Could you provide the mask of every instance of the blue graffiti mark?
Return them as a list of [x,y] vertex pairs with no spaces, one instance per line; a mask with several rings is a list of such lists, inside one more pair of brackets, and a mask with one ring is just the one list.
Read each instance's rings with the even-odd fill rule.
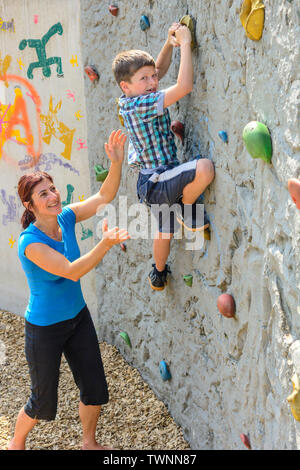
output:
[[[78,170],[74,168],[70,163],[64,162],[58,157],[52,153],[45,154],[41,154],[38,163],[34,167],[34,171],[44,171],[48,172],[52,171],[53,166],[57,164],[72,172],[76,173],[78,175],[80,174]],[[32,160],[31,156],[27,155],[24,160],[20,161],[19,164],[20,169],[25,171],[28,170],[28,166]]]
[[12,21],[6,21],[5,23],[1,17],[0,20],[0,30],[8,30],[12,32],[15,32],[14,19],[10,20]]
[[11,195],[7,197],[6,191],[3,189],[0,190],[2,202],[6,207],[7,213],[2,215],[2,221],[3,225],[8,225],[9,222],[13,222],[17,221],[17,207],[16,200],[15,196]]

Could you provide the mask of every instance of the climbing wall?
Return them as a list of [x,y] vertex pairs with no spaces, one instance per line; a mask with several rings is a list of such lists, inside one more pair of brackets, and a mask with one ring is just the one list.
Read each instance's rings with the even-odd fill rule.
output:
[[[0,213],[1,235],[0,254],[2,262],[2,272],[0,284],[1,307],[23,315],[28,301],[28,290],[26,280],[17,255],[17,241],[21,229],[20,220],[23,210],[17,194],[17,182],[24,173],[37,169],[51,173],[60,192],[63,205],[83,199],[90,195],[90,187],[84,90],[85,75],[81,57],[80,28],[80,5],[78,1],[65,0],[63,9],[59,0],[49,2],[41,0],[13,0],[9,2],[0,0],[0,134]],[[89,221],[78,225],[77,230],[79,244],[82,254],[90,249],[93,237],[92,226]],[[91,306],[91,310],[95,309],[94,274],[92,273],[83,280],[85,295]]]
[[[147,278],[152,262],[152,240],[140,237],[126,242],[126,252],[115,246],[97,268],[98,330],[100,338],[117,345],[129,363],[137,367],[156,393],[166,404],[194,449],[246,449],[250,446],[254,449],[298,449],[300,445],[300,425],[291,412],[290,404],[297,400],[291,396],[294,379],[295,397],[299,383],[293,375],[300,374],[299,247],[299,212],[288,191],[288,180],[300,176],[300,144],[299,119],[300,88],[299,73],[299,39],[300,9],[297,0],[269,0],[264,2],[235,0],[118,1],[115,16],[109,10],[109,2],[86,0],[81,2],[83,59],[85,65],[94,65],[100,72],[99,82],[85,81],[90,169],[96,164],[105,164],[103,145],[112,129],[120,128],[115,99],[121,94],[111,72],[111,62],[119,51],[134,48],[144,49],[157,57],[171,24],[187,14],[195,19],[197,47],[193,50],[194,86],[192,93],[170,108],[171,117],[185,125],[184,143],[176,137],[180,161],[187,161],[200,155],[214,161],[216,178],[205,192],[204,201],[211,224],[211,236],[199,250],[187,250],[185,239],[173,240],[169,262],[172,272],[167,288],[161,292],[151,291]],[[135,204],[137,174],[125,165],[118,197],[113,205],[124,215]],[[161,83],[161,88],[175,84],[181,52],[176,48],[170,70]],[[264,138],[260,132],[251,134],[260,124],[267,131]],[[257,155],[257,136],[264,141]],[[94,174],[91,185],[98,188]],[[94,232],[99,224],[96,217]]]

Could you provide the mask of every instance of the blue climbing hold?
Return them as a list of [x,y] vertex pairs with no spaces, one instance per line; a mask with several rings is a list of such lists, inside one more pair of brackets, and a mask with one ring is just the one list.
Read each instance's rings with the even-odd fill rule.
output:
[[159,365],[160,373],[163,380],[166,381],[171,379],[171,374],[169,370],[168,366],[164,360],[162,360]]
[[140,26],[143,31],[144,31],[150,28],[150,24],[149,20],[147,16],[143,15],[142,17],[141,15],[140,22]]
[[218,134],[222,141],[226,143],[228,143],[228,136],[226,132],[224,131],[219,131]]

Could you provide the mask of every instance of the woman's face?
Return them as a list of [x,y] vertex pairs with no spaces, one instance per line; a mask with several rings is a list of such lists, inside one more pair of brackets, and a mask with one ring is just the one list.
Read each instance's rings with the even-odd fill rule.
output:
[[35,214],[39,216],[44,215],[58,215],[62,211],[62,207],[61,203],[60,194],[53,183],[48,179],[44,179],[35,186],[32,195],[32,201],[33,203],[32,208]]

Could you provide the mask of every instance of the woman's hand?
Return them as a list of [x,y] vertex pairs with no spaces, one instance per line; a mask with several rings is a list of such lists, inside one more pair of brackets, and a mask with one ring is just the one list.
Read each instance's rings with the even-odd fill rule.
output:
[[103,219],[102,230],[102,241],[110,248],[115,245],[119,244],[130,238],[129,234],[128,233],[125,229],[120,229],[117,227],[113,228],[112,230],[108,230],[108,226],[107,219]]
[[124,148],[127,137],[126,136],[121,130],[117,130],[119,131],[112,131],[109,137],[108,143],[105,143],[105,150],[108,157],[112,163],[122,163],[124,158]]

